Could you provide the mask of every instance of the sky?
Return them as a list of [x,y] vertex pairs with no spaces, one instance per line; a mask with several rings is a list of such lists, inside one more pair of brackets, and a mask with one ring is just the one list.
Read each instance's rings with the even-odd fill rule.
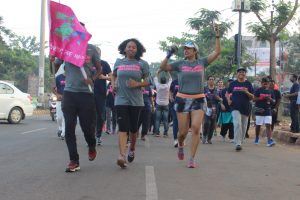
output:
[[[143,57],[143,59],[149,62],[160,62],[165,56],[165,52],[160,51],[158,42],[165,40],[170,36],[175,36],[180,37],[183,32],[192,32],[186,24],[187,19],[195,16],[196,12],[203,8],[211,10],[217,10],[221,12],[222,20],[230,20],[235,22],[231,35],[227,35],[230,37],[238,32],[238,13],[231,11],[232,0],[129,0],[125,1],[121,0],[110,0],[106,1],[96,0],[54,0],[72,8],[78,19],[86,24],[86,28],[92,35],[90,43],[99,45],[102,51],[102,59],[107,61],[112,65],[117,58],[121,57],[117,49],[119,44],[123,41],[129,38],[136,38],[141,41],[147,50]],[[3,26],[10,29],[18,35],[25,36],[36,36],[40,41],[40,28],[41,4],[42,0],[0,0],[0,14],[3,18]],[[45,38],[47,42],[49,37],[48,16],[46,13],[46,34]],[[243,14],[243,21],[251,20],[251,14]],[[47,55],[50,50],[45,50]]]

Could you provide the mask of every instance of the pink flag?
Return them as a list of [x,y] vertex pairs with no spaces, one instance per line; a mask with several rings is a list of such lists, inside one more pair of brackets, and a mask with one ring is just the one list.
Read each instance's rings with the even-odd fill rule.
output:
[[49,6],[49,10],[50,40],[49,44],[50,48],[50,55],[54,56],[63,60],[71,63],[79,67],[83,66],[86,56],[86,50],[88,43],[89,39],[91,38],[91,34],[87,32],[87,30],[80,23],[71,8],[63,4],[52,1],[50,1]]

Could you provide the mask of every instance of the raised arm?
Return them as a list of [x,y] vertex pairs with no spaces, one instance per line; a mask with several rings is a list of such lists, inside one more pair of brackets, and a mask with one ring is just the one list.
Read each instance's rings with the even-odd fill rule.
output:
[[208,64],[212,63],[220,54],[221,50],[220,43],[220,39],[219,26],[217,25],[216,24],[214,28],[216,36],[215,49],[213,52],[208,55]]
[[171,71],[172,67],[171,66],[168,62],[168,61],[173,54],[177,51],[178,51],[178,48],[175,46],[170,46],[172,47],[168,50],[167,55],[161,63],[160,67],[160,71]]

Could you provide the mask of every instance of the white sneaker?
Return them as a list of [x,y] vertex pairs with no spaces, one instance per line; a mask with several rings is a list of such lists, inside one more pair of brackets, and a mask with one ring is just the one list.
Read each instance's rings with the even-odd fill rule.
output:
[[176,140],[178,139],[174,140],[174,147],[177,148],[178,146],[178,140]]
[[223,136],[221,136],[222,143],[223,142],[227,141],[225,140],[227,139]]

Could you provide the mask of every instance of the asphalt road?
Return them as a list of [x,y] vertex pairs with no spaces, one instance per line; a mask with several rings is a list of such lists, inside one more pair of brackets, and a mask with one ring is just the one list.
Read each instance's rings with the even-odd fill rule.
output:
[[[235,152],[233,144],[227,142],[223,143],[219,137],[214,137],[212,145],[200,145],[197,155],[198,168],[192,169],[186,168],[186,161],[178,161],[177,156],[177,151],[172,145],[172,137],[166,138],[157,138],[149,135],[146,142],[139,140],[137,144],[135,161],[126,169],[121,169],[115,164],[118,156],[117,135],[104,135],[104,143],[102,147],[97,147],[98,153],[96,160],[92,162],[88,160],[87,149],[81,130],[77,129],[77,139],[81,170],[72,174],[63,172],[69,160],[65,142],[57,138],[56,123],[51,121],[49,116],[36,116],[25,120],[21,124],[15,125],[0,122],[0,200],[147,200],[267,200],[300,200],[300,148],[277,144],[274,148],[269,148],[262,144],[255,146],[249,138],[244,145],[243,151]],[[187,137],[187,147],[191,138]],[[188,149],[186,149],[186,157],[188,157]]]

